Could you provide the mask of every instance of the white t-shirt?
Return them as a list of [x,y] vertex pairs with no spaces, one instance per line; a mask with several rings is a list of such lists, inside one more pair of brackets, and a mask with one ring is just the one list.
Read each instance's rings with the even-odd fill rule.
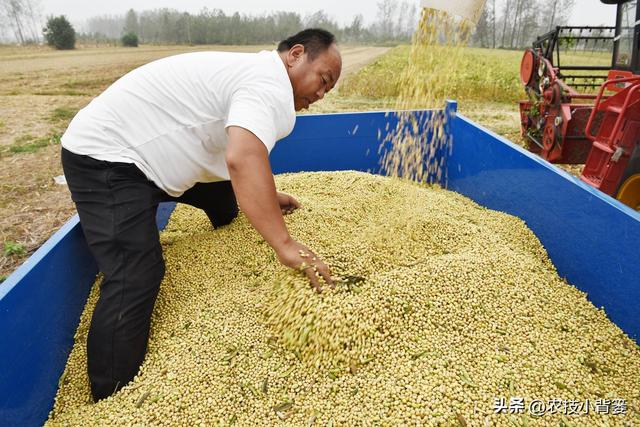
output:
[[285,67],[276,50],[256,53],[203,52],[181,54],[153,61],[128,73],[114,83],[76,115],[61,139],[62,146],[72,152],[105,161],[133,163],[160,188],[173,196],[178,196],[198,182],[212,182],[230,179],[225,160],[225,152],[228,142],[225,129],[229,126],[238,126],[247,129],[258,137],[270,152],[277,141],[291,133],[295,123],[295,112],[292,87]]

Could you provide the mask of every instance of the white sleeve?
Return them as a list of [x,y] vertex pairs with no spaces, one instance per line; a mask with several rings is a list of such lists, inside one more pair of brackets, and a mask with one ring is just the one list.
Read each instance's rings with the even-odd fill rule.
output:
[[275,145],[277,136],[276,121],[276,113],[274,107],[256,92],[242,87],[233,94],[225,127],[236,126],[243,128],[251,132],[258,137],[270,152]]

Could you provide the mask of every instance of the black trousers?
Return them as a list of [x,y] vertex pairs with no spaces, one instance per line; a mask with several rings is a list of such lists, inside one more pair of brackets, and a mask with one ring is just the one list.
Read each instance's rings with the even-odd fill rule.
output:
[[175,201],[192,205],[205,211],[214,227],[230,223],[239,211],[230,181],[197,184],[179,197],[171,197],[152,182],[133,164],[103,161],[75,154],[63,148],[61,155],[64,172],[89,247],[104,277],[100,290],[100,295],[92,317],[87,343],[88,372],[94,401],[106,398],[130,382],[137,373],[146,353],[151,316],[165,269],[156,221],[156,213],[159,202]]

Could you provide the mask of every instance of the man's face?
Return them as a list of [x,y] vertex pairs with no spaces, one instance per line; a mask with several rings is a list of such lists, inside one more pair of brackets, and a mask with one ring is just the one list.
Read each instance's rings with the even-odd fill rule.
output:
[[331,90],[335,85],[340,75],[342,65],[341,56],[339,51],[334,43],[327,50],[317,55],[311,62],[302,45],[296,45],[291,48],[287,54],[285,60],[293,89],[295,110],[298,111],[309,107],[309,105],[323,98],[325,94]]

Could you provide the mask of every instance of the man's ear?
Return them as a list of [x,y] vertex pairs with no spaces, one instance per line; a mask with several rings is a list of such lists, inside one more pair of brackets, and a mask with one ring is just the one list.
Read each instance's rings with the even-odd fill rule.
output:
[[295,62],[297,62],[301,60],[305,53],[305,49],[304,45],[300,44],[295,44],[295,45],[291,47],[289,51],[287,56],[288,60],[288,64],[289,66],[293,66]]

